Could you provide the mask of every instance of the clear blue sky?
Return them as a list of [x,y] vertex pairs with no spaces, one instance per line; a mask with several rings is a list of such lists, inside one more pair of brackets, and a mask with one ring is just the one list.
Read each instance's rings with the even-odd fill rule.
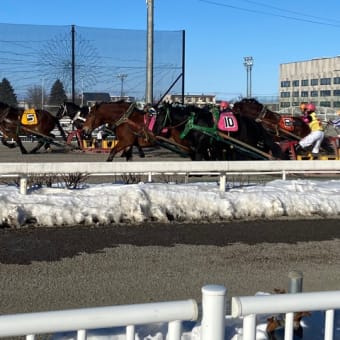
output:
[[[243,57],[251,56],[255,59],[252,74],[252,93],[256,96],[278,95],[279,64],[325,56],[332,57],[340,54],[340,17],[340,0],[313,1],[307,0],[176,0],[154,0],[154,30],[186,31],[186,92],[195,93],[214,93],[220,98],[229,99],[233,97],[246,94],[246,71],[243,65]],[[60,0],[56,1],[38,0],[1,0],[0,22],[19,24],[67,25],[74,24],[79,26],[136,29],[146,29],[147,8],[145,0]]]

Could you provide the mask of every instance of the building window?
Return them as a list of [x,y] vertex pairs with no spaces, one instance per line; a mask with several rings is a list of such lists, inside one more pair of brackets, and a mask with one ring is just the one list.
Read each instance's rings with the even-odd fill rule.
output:
[[331,107],[331,102],[329,101],[321,101],[320,104],[321,107]]
[[299,85],[299,80],[293,80],[292,83],[293,88],[294,87],[298,87]]
[[289,98],[290,96],[290,92],[281,92],[281,98]]
[[329,90],[321,90],[320,93],[321,98],[323,96],[331,96],[331,91]]
[[334,77],[333,80],[333,84],[340,84],[340,77]]
[[301,91],[301,97],[308,97],[308,91]]
[[331,85],[331,78],[321,78],[320,81],[320,85]]
[[290,103],[288,102],[281,102],[280,104],[281,108],[285,108],[290,107]]
[[313,78],[315,79],[311,79],[311,86],[317,86],[318,85],[318,81],[320,80]]
[[334,102],[333,103],[333,107],[340,108],[340,101],[336,101]]
[[301,81],[301,86],[308,86],[309,82],[308,79],[305,79]]
[[281,87],[290,87],[290,81],[281,81]]
[[333,96],[340,96],[340,90],[334,90],[333,92]]
[[292,94],[293,97],[299,97],[299,91],[293,91]]
[[318,97],[318,91],[317,91],[314,90],[310,92],[311,97]]

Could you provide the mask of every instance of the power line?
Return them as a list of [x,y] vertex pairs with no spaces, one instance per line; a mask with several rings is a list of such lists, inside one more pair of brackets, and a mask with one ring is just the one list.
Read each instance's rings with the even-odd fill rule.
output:
[[198,0],[198,1],[206,3],[217,6],[231,8],[242,11],[253,13],[261,14],[270,16],[279,17],[285,19],[290,20],[315,24],[327,26],[338,27],[340,27],[340,24],[334,24],[327,22],[323,22],[312,20],[300,18],[298,18],[286,15],[267,12],[254,9],[252,9],[230,5],[216,1],[210,0]]

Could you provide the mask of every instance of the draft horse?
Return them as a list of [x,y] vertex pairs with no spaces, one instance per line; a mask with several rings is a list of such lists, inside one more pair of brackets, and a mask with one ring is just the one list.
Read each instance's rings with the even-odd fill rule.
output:
[[56,116],[59,120],[64,117],[68,116],[71,119],[72,123],[72,128],[75,129],[81,129],[89,113],[89,107],[87,106],[83,106],[81,107],[74,103],[72,102],[66,101],[62,104],[61,104],[59,109],[57,112]]
[[[162,135],[175,142],[189,148],[189,155],[192,160],[215,160],[252,159],[250,149],[253,148],[266,153],[271,152],[273,158],[283,158],[281,148],[275,142],[271,135],[262,127],[262,125],[247,117],[236,115],[233,116],[237,121],[238,129],[228,133],[229,136],[221,134],[217,127],[216,115],[207,108],[199,108],[193,105],[185,106],[165,103],[159,109],[154,132],[156,136]],[[227,139],[228,136],[241,142],[239,144],[230,142],[231,138]],[[239,147],[242,143],[243,147]]]
[[97,103],[91,108],[86,120],[83,125],[82,130],[83,134],[87,137],[90,136],[93,130],[107,123],[109,129],[113,130],[117,138],[118,142],[112,149],[106,161],[112,161],[115,155],[121,151],[125,152],[126,160],[132,160],[132,147],[137,146],[140,151],[140,155],[142,158],[144,154],[141,148],[148,147],[155,145],[154,135],[147,127],[145,119],[145,112],[137,108],[135,103],[121,101],[115,102],[107,102]]
[[[2,143],[9,148],[13,148],[17,146],[20,148],[22,154],[26,154],[28,153],[21,140],[20,135],[32,135],[36,137],[39,143],[29,152],[34,153],[44,146],[47,151],[53,142],[54,136],[51,132],[56,126],[61,134],[62,138],[66,141],[66,135],[57,117],[56,117],[46,110],[36,109],[33,111],[28,112],[23,109],[16,108],[0,101],[0,130],[2,133]],[[14,140],[17,143],[10,143]]]
[[[253,98],[245,98],[240,101],[235,103],[232,110],[236,114],[249,117],[261,123],[265,129],[271,133],[279,143],[285,140],[294,140],[298,141],[306,136],[310,133],[310,127],[299,117],[288,116],[283,116],[276,112],[271,111],[264,105]],[[329,138],[325,137],[321,146],[324,150],[330,153],[334,153],[334,149]]]

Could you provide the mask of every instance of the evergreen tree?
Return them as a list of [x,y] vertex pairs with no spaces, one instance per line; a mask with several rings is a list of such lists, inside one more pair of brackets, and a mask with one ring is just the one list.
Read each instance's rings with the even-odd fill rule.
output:
[[13,88],[9,81],[5,78],[3,78],[0,84],[0,101],[5,103],[11,106],[17,106],[18,102],[17,103],[17,98]]
[[67,100],[67,96],[64,89],[63,83],[58,79],[57,79],[53,85],[51,89],[50,95],[49,98],[49,105],[59,105],[63,103],[63,102]]

